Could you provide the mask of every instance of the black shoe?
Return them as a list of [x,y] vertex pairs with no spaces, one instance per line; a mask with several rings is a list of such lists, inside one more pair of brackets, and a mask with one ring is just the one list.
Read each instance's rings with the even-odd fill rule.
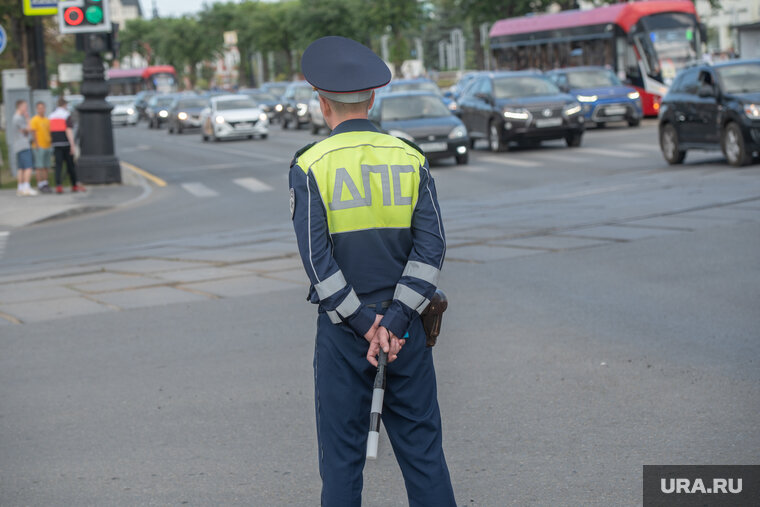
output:
[[48,186],[50,185],[45,185],[38,188],[39,192],[46,194],[48,194],[52,193],[52,189]]

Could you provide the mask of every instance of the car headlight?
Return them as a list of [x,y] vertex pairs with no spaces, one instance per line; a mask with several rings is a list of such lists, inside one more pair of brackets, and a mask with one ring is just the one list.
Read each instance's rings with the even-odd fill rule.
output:
[[568,104],[565,106],[563,111],[566,116],[571,116],[577,114],[581,111],[581,104],[577,103],[572,103]]
[[627,96],[629,99],[634,100],[638,99],[640,96],[639,92],[635,91],[634,92],[628,93]]
[[283,110],[283,106],[282,104],[278,104],[275,107],[275,109],[277,112],[281,112]]
[[392,136],[405,139],[413,142],[415,140],[412,136],[405,132],[400,130],[391,130],[387,133]]
[[745,114],[752,119],[760,119],[760,104],[750,103],[752,104],[745,104],[744,107]]
[[162,110],[159,112],[159,116],[163,118],[169,117],[168,116],[168,111],[164,110]]
[[186,120],[188,117],[187,113],[185,112],[181,112],[176,116],[181,120]]
[[126,112],[127,112],[128,115],[133,115],[135,112],[136,111],[132,108],[128,108]]
[[265,113],[261,113],[259,116],[259,120],[263,122],[267,120],[268,118],[268,117]]
[[454,111],[455,111],[459,108],[458,107],[457,103],[452,101],[448,106],[449,110]]
[[503,116],[507,119],[516,120],[528,120],[531,118],[531,114],[528,110],[521,108],[504,108],[503,112]]
[[220,125],[224,123],[225,121],[224,117],[220,115],[217,115],[215,118],[215,122]]
[[467,136],[467,131],[465,126],[461,125],[456,127],[449,133],[448,138],[451,139],[456,139],[461,138]]
[[306,114],[308,110],[308,105],[306,104],[301,103],[297,104],[297,115],[302,116]]
[[595,102],[599,99],[597,95],[583,96],[585,95],[579,95],[576,97],[578,101],[583,102]]

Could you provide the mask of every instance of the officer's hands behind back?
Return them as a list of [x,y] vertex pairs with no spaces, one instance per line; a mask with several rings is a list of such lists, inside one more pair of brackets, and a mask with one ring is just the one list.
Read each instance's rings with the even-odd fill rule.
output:
[[376,368],[378,364],[377,357],[381,348],[388,354],[388,364],[397,359],[398,354],[405,343],[405,339],[400,339],[384,327],[379,327],[379,323],[383,315],[377,315],[375,323],[365,337],[370,343],[366,359]]

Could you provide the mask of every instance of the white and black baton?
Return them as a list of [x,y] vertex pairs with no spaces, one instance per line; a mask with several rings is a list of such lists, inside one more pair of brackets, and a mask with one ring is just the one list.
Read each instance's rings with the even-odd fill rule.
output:
[[375,379],[371,406],[370,423],[367,446],[366,458],[373,460],[377,458],[379,434],[386,379],[387,353],[380,348],[379,354],[377,371]]

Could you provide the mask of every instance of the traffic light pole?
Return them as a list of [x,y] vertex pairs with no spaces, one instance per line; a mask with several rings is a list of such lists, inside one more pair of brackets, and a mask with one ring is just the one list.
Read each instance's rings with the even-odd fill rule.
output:
[[[78,176],[83,183],[96,184],[121,183],[121,174],[119,161],[114,153],[113,131],[110,113],[113,107],[105,99],[108,93],[108,86],[104,78],[104,67],[100,52],[90,44],[85,43],[86,55],[83,64],[83,82],[80,88],[85,100],[76,108],[79,112],[79,142],[81,153],[78,162]],[[92,34],[85,34],[86,38]]]

